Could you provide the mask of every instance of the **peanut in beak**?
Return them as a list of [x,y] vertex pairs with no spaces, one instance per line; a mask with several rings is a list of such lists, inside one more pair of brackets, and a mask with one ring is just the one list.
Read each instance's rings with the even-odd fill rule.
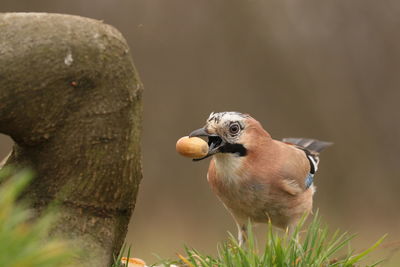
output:
[[176,145],[176,149],[178,153],[186,157],[188,157],[194,159],[198,159],[204,157],[208,154],[209,148],[207,142],[200,138],[196,137],[192,137],[184,136],[177,141]]

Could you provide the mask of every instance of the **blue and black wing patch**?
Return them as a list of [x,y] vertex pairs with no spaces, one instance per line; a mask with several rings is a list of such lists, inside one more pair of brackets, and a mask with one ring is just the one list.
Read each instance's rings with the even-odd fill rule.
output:
[[313,184],[313,180],[314,174],[309,173],[307,176],[306,180],[305,181],[305,188],[307,189]]

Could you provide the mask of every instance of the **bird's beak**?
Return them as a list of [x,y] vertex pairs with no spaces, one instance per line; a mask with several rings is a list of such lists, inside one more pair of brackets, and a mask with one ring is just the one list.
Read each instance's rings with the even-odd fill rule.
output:
[[205,128],[201,128],[196,130],[195,130],[189,134],[189,137],[203,137],[207,136],[206,137],[210,136],[210,135],[206,130]]
[[193,159],[193,161],[198,161],[209,157],[219,152],[220,152],[220,148],[224,145],[225,145],[225,141],[218,135],[209,133],[205,128],[201,128],[194,131],[189,134],[189,137],[208,137],[208,141],[209,149],[208,153],[205,157],[197,159]]

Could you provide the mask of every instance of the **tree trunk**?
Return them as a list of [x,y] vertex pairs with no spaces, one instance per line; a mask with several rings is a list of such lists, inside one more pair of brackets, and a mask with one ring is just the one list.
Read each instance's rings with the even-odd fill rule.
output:
[[133,210],[141,177],[140,134],[142,105],[141,100],[143,88],[130,57],[126,41],[116,29],[99,21],[75,16],[37,13],[2,13],[0,17],[0,131],[12,137],[15,142],[14,150],[5,165],[31,166],[38,175],[25,193],[39,212],[56,199],[61,205],[59,209],[60,219],[55,227],[55,233],[78,241],[86,252],[85,260],[93,266],[110,266],[113,253],[118,253],[126,235],[128,223]]

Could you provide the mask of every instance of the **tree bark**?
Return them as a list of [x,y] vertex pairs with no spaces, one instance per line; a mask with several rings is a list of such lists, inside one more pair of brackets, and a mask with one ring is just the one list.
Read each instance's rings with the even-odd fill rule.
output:
[[116,29],[99,21],[70,15],[35,13],[2,13],[0,17],[0,131],[12,137],[15,142],[14,150],[5,165],[31,166],[38,175],[24,194],[39,212],[56,200],[60,203],[60,218],[54,232],[68,238],[76,239],[85,251],[85,260],[93,266],[110,266],[114,253],[118,253],[126,235],[128,223],[133,210],[140,181],[142,177],[141,170],[140,142],[142,85],[130,57],[126,41]]

